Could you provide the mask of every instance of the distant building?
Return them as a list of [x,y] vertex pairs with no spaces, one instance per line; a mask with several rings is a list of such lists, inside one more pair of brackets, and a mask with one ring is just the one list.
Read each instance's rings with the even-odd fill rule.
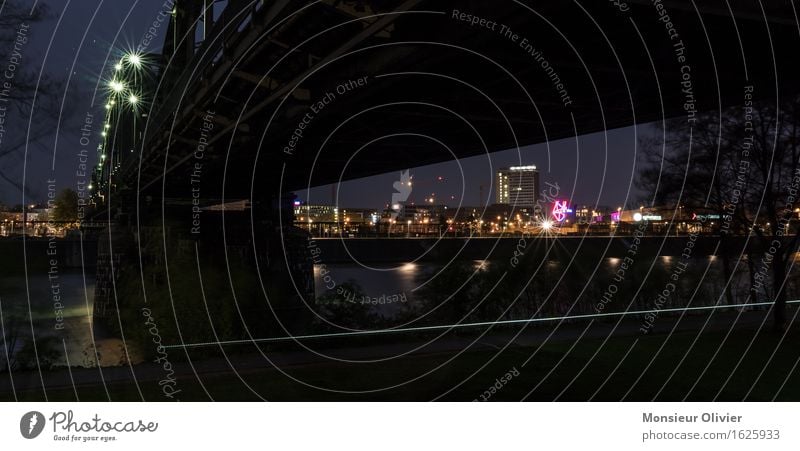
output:
[[399,219],[406,221],[411,221],[415,223],[439,223],[444,216],[447,207],[443,205],[425,205],[403,204],[399,217]]
[[573,207],[575,221],[583,224],[612,222],[618,222],[622,220],[620,211],[606,206],[586,206],[588,205],[577,206],[577,205]]
[[339,223],[339,209],[332,205],[313,205],[303,204],[294,206],[295,221],[303,223],[306,222],[328,222]]
[[499,169],[496,175],[496,203],[516,206],[518,208],[533,208],[537,201],[539,190],[539,174],[537,168],[533,164],[528,166],[519,166]]
[[461,206],[448,209],[445,214],[446,220],[450,220],[457,223],[475,221],[480,219],[485,208],[465,206]]
[[574,208],[574,212],[575,220],[581,223],[587,224],[593,222],[594,212],[595,210],[588,206],[584,205],[582,206]]
[[374,224],[378,222],[380,218],[377,210],[373,209],[355,208],[348,208],[346,209],[342,209],[338,218],[346,224]]

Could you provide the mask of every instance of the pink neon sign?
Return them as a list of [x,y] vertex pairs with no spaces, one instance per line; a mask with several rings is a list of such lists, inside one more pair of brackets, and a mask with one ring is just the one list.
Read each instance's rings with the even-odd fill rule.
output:
[[567,201],[559,201],[554,201],[554,206],[552,211],[552,215],[554,219],[558,222],[563,222],[566,218],[566,214],[568,210]]

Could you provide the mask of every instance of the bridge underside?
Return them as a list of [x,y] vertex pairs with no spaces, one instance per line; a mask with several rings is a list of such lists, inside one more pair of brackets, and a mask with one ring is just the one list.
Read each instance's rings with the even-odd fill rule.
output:
[[[204,1],[176,1],[176,19],[171,22],[156,89],[141,137],[135,131],[104,146],[117,170],[110,176],[111,206],[118,220],[99,241],[95,317],[143,343],[153,340],[142,326],[142,307],[176,326],[159,329],[165,343],[198,342],[306,334],[311,330],[338,330],[321,320],[338,315],[317,298],[313,266],[323,261],[303,230],[289,227],[291,210],[275,208],[274,199],[298,189],[666,118],[691,121],[694,111],[711,111],[742,104],[749,85],[755,97],[769,101],[787,99],[796,94],[798,33],[793,9],[784,2],[740,2],[728,9],[728,1],[627,1],[620,5],[594,0],[559,1],[326,0],[313,2],[286,0],[255,2],[231,0],[202,43],[195,49],[196,21]],[[247,212],[200,212],[197,202],[251,198],[254,208]],[[572,281],[561,289],[538,277],[538,290],[578,299]],[[390,247],[398,244],[359,243],[362,248],[391,256]],[[599,252],[582,257],[586,266],[599,267],[605,257]],[[529,253],[533,269],[548,259],[548,252]],[[458,242],[438,246],[430,255],[445,256]],[[362,328],[355,319],[339,327]],[[326,256],[347,254],[328,247]],[[586,274],[577,272],[574,281],[585,280]],[[119,120],[118,129],[132,130]]]
[[[272,1],[259,8],[232,0],[205,41],[191,57],[178,58],[180,43],[167,42],[166,62],[140,153],[128,158],[116,176],[117,186],[136,192],[175,198],[191,197],[190,175],[202,173],[202,198],[268,198],[287,191],[599,131],[668,118],[691,118],[691,111],[708,111],[742,104],[745,86],[752,85],[757,99],[786,98],[795,94],[798,75],[798,31],[791,6],[784,2],[729,2],[627,1],[623,11],[612,2],[374,0],[370,1]],[[197,154],[204,120],[215,125]]]

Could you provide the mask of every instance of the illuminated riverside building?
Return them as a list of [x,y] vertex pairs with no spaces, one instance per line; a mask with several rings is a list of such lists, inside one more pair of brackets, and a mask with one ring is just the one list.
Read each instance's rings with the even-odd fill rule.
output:
[[414,223],[440,223],[444,217],[447,207],[444,205],[419,205],[403,203],[397,219],[404,221],[411,221]]
[[348,236],[363,233],[373,233],[376,225],[380,223],[381,217],[378,211],[374,209],[354,208],[341,208],[331,205],[310,205],[296,201],[294,208],[294,225],[307,230],[314,236],[331,236],[344,235]]
[[528,166],[518,166],[499,169],[496,175],[496,203],[511,205],[524,208],[532,208],[537,202],[539,190],[539,174],[537,168],[533,164]]
[[312,205],[302,204],[294,206],[295,221],[300,222],[339,222],[339,209],[332,205]]

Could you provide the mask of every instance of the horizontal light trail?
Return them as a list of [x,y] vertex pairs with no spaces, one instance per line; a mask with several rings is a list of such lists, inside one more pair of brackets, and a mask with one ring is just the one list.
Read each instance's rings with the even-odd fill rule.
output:
[[[660,309],[603,313],[541,318],[481,322],[445,325],[440,325],[393,329],[381,329],[377,330],[293,336],[265,338],[246,340],[236,340],[169,345],[163,346],[167,348],[188,348],[229,345],[280,342],[324,338],[345,337],[426,331],[487,326],[520,324],[546,322],[574,319],[588,319],[654,313],[725,309],[761,306],[771,306],[775,302],[761,302],[742,304]],[[798,304],[800,300],[790,300],[786,304]]]

